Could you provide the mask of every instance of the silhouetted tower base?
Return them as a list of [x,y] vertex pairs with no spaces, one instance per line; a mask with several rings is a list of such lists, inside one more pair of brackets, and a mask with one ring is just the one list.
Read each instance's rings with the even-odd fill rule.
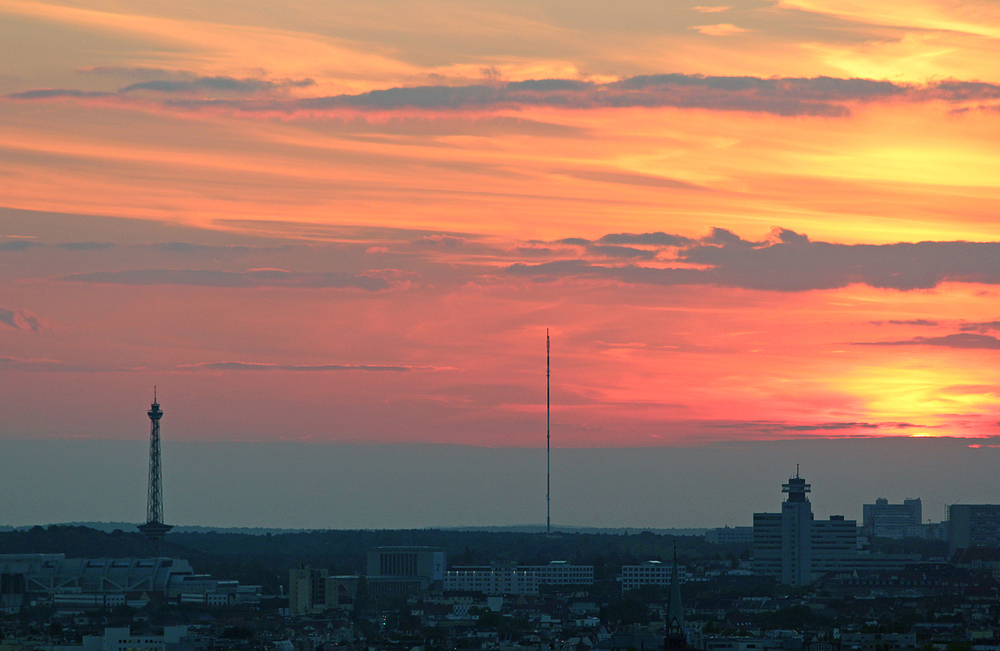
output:
[[165,535],[173,527],[163,523],[162,488],[159,422],[163,415],[156,398],[156,392],[154,386],[154,399],[150,409],[147,413],[151,422],[148,495],[147,508],[147,522],[143,525],[138,526],[139,531],[146,535],[149,539],[159,545]]
[[663,650],[668,651],[683,651],[687,649],[687,643],[685,635],[681,632],[680,634],[668,632],[665,637]]
[[138,530],[152,540],[159,542],[174,526],[156,522],[149,522],[138,526]]

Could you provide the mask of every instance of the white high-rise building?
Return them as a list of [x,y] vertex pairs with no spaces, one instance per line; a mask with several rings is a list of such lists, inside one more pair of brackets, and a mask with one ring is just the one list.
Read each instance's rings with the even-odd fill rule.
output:
[[856,521],[845,520],[843,516],[833,516],[828,520],[815,521],[807,495],[811,490],[810,485],[797,475],[781,487],[787,495],[780,513],[755,513],[753,519],[753,531],[754,568],[757,573],[775,577],[784,585],[807,585],[829,571],[849,571],[858,566]]

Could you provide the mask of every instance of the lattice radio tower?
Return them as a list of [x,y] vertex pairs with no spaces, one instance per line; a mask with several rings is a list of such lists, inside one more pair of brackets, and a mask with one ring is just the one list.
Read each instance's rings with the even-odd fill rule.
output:
[[546,496],[547,508],[546,533],[551,535],[551,476],[550,453],[550,379],[551,375],[550,360],[550,341],[549,330],[547,327],[546,334],[546,349],[547,367],[546,371],[547,391],[547,410],[546,414],[547,424],[546,440],[547,464],[547,492]]
[[156,398],[156,389],[154,385],[154,398],[150,409],[147,413],[151,421],[148,494],[147,505],[147,522],[137,528],[153,541],[159,543],[172,526],[163,524],[162,486],[160,438],[159,422],[163,415]]

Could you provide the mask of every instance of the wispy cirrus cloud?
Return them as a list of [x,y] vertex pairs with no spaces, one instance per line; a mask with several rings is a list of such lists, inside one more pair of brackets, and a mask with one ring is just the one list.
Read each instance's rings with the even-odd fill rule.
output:
[[[954,104],[1000,101],[1000,86],[987,83],[952,80],[916,85],[869,79],[824,77],[790,78],[731,77],[676,74],[655,74],[630,77],[609,83],[569,79],[543,79],[470,85],[398,87],[353,94],[313,97],[226,98],[226,94],[266,94],[311,86],[310,79],[294,80],[242,79],[227,77],[203,77],[192,80],[149,80],[127,86],[117,93],[53,89],[34,89],[6,95],[11,100],[75,99],[79,100],[116,98],[128,104],[130,95],[142,90],[164,93],[196,93],[208,96],[161,100],[161,107],[181,111],[226,111],[250,115],[321,116],[325,113],[344,111],[358,113],[404,111],[491,111],[537,106],[567,109],[670,108],[769,113],[780,116],[844,117],[850,115],[852,105],[883,101],[910,102],[944,101]],[[739,33],[741,29],[727,24],[697,28],[716,35]]]
[[84,66],[77,69],[76,72],[88,75],[109,76],[151,80],[178,79],[189,80],[198,76],[188,71],[145,66]]
[[228,288],[265,288],[270,287],[316,289],[358,289],[372,292],[381,291],[403,286],[406,282],[399,279],[400,273],[394,270],[380,270],[357,274],[338,272],[312,273],[290,271],[279,269],[254,269],[246,271],[219,271],[195,269],[182,270],[150,269],[80,273],[72,274],[62,277],[63,281],[125,285],[177,285]]
[[406,372],[414,370],[436,370],[436,367],[424,366],[348,364],[330,364],[304,365],[229,361],[181,365],[177,367],[182,370],[245,371],[284,371],[307,372],[350,371],[399,372]]
[[52,372],[89,373],[124,372],[146,371],[145,367],[119,367],[74,363],[48,358],[27,358],[11,356],[0,357],[0,371],[29,371]]
[[0,242],[0,252],[21,252],[26,251],[35,247],[45,246],[41,243],[30,239],[13,239]]
[[932,346],[962,349],[979,349],[1000,350],[1000,339],[989,335],[966,333],[959,333],[937,337],[915,337],[911,339],[891,341],[861,342],[853,342],[853,345],[868,346]]
[[985,332],[1000,330],[1000,321],[990,321],[986,322],[967,322],[960,325],[959,329],[964,332],[972,332],[987,333]]
[[64,243],[57,245],[61,248],[72,251],[88,251],[105,250],[114,247],[114,244],[107,242],[84,241],[82,242],[72,242]]
[[282,90],[315,86],[315,81],[311,79],[284,79],[276,80],[257,78],[238,78],[223,76],[212,76],[210,77],[196,77],[192,79],[162,79],[137,82],[120,89],[118,93],[130,93],[142,91],[159,93],[218,94],[267,94]]
[[594,170],[556,170],[556,173],[584,180],[644,187],[656,187],[692,190],[702,190],[707,189],[702,186],[674,179],[650,175]]
[[10,328],[40,332],[47,329],[42,319],[35,314],[29,311],[21,309],[17,309],[13,310],[0,307],[0,324]]
[[837,432],[859,432],[859,436],[875,436],[886,433],[899,432],[911,429],[938,429],[940,425],[927,425],[904,422],[876,422],[854,421],[840,421],[816,423],[796,423],[781,421],[726,421],[707,424],[710,428],[741,430],[770,434],[786,432],[791,433],[811,433],[819,436],[830,435]]
[[702,34],[712,36],[729,36],[743,33],[751,31],[732,24],[726,23],[696,26],[692,26],[690,29],[697,31]]
[[69,99],[98,99],[117,98],[124,99],[132,95],[151,94],[170,95],[186,95],[200,97],[283,96],[288,90],[308,88],[317,85],[313,79],[274,79],[254,77],[201,76],[150,69],[107,69],[102,74],[119,74],[127,76],[136,76],[144,80],[124,86],[116,91],[87,91],[75,89],[43,88],[17,92],[6,96],[10,98],[24,100]]
[[23,91],[7,95],[8,98],[19,100],[73,99],[100,98],[106,98],[117,97],[116,93],[105,91],[86,91],[71,89],[42,88]]

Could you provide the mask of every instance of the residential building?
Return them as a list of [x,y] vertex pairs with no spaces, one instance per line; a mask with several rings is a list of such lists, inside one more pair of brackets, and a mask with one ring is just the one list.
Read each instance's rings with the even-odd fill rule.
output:
[[296,616],[317,613],[326,610],[325,589],[325,580],[329,574],[328,569],[313,568],[307,564],[303,566],[289,571],[289,615]]
[[954,504],[949,507],[949,540],[951,551],[973,547],[1000,547],[1000,505],[990,504]]
[[195,638],[189,634],[187,626],[165,626],[162,635],[138,634],[132,634],[130,627],[114,628],[105,628],[103,635],[91,636],[84,636],[82,646],[76,647],[82,651],[192,651],[196,649],[205,648],[206,644],[199,644]]
[[752,544],[753,540],[753,526],[729,527],[727,526],[708,530],[705,534],[706,541],[713,544]]
[[[644,585],[654,585],[667,587],[672,585],[672,566],[658,561],[647,561],[639,565],[623,565],[620,579],[623,593],[632,590],[637,589]],[[693,578],[686,570],[685,566],[677,566],[679,583],[686,583]]]
[[566,561],[556,560],[545,565],[525,566],[526,570],[535,574],[540,584],[557,585],[591,585],[594,581],[594,575],[593,566],[574,565]]
[[289,571],[289,615],[298,616],[321,613],[328,610],[341,609],[352,610],[357,592],[359,577],[355,575],[341,576],[329,574],[329,570],[304,566]]
[[912,651],[918,648],[915,633],[844,633],[840,638],[841,649],[846,649],[862,651]]
[[487,566],[458,566],[446,572],[444,578],[444,590],[449,591],[472,591],[490,595],[519,594],[538,594],[538,585],[573,585],[588,586],[594,583],[594,566],[573,565],[565,561],[553,561],[546,565],[520,566],[515,562],[495,562]]
[[863,525],[868,535],[885,538],[900,539],[909,537],[915,532],[913,527],[920,527],[922,523],[922,508],[920,499],[904,499],[903,504],[890,504],[886,498],[877,498],[874,504],[863,504]]

